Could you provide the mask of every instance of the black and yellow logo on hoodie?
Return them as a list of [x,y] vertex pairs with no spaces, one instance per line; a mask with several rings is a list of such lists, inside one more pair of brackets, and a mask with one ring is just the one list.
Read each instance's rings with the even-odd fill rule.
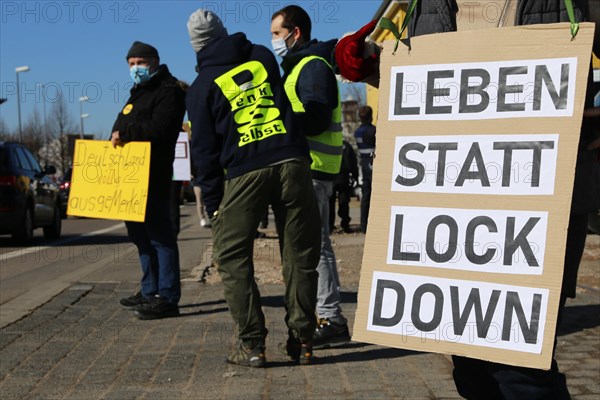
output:
[[[257,61],[250,61],[231,70],[214,80],[230,103],[240,137],[238,144],[239,147],[268,138],[273,135],[286,133],[285,126],[280,118],[280,111],[275,105],[270,83],[267,81],[268,73],[262,64]],[[236,82],[245,82],[240,84]]]

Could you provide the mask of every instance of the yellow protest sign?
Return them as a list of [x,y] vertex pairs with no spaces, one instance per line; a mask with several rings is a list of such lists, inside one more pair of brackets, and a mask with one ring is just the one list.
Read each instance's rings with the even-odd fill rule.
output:
[[68,215],[94,218],[115,219],[140,222],[144,222],[148,191],[150,156],[150,142],[131,142],[122,147],[113,148],[111,141],[77,140],[75,146],[72,178],[67,211]]

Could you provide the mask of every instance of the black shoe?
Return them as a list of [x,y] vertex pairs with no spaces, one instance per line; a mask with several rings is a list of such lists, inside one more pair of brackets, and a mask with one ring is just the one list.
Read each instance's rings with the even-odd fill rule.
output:
[[281,353],[287,355],[295,362],[300,365],[308,365],[312,363],[312,353],[313,347],[311,342],[302,342],[295,338],[289,337],[286,343],[279,343],[278,348]]
[[226,360],[226,363],[257,368],[264,367],[266,362],[264,345],[258,344],[251,347],[250,344],[245,344],[241,342],[233,348]]
[[342,228],[344,233],[353,233],[352,227],[351,229],[350,226],[343,226]]
[[149,303],[150,301],[139,292],[136,293],[136,294],[127,298],[124,298],[120,300],[120,304],[125,308],[130,309],[134,309]]
[[179,309],[177,304],[167,302],[163,297],[156,296],[150,300],[150,302],[139,307],[134,311],[134,315],[139,319],[144,320],[159,319],[178,316],[179,314]]
[[344,345],[350,341],[351,339],[348,328],[347,323],[339,324],[329,320],[328,318],[320,318],[313,337],[313,349],[322,349]]

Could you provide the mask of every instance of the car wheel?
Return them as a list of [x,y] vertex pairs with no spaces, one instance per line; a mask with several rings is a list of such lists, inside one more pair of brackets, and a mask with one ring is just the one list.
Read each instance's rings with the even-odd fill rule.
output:
[[62,221],[61,208],[59,204],[57,203],[54,208],[52,224],[48,226],[43,228],[43,234],[46,239],[51,240],[57,239],[60,237],[62,225]]
[[12,235],[13,239],[23,243],[29,243],[33,238],[33,214],[31,208],[27,207],[25,210],[22,222],[15,230]]

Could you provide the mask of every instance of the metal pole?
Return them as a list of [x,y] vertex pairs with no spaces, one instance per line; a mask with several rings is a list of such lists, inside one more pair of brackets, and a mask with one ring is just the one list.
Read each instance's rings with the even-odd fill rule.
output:
[[80,139],[84,139],[84,131],[82,107],[83,102],[80,98]]
[[20,97],[20,88],[19,77],[19,73],[17,70],[16,74],[17,92],[17,101],[18,121],[19,137],[19,141],[22,142],[22,133],[21,118]]
[[43,101],[43,105],[44,127],[44,134],[46,151],[46,155],[45,159],[46,167],[49,163],[49,142],[48,138],[49,132],[48,134],[47,117],[46,110],[45,89],[45,85],[41,83]]

